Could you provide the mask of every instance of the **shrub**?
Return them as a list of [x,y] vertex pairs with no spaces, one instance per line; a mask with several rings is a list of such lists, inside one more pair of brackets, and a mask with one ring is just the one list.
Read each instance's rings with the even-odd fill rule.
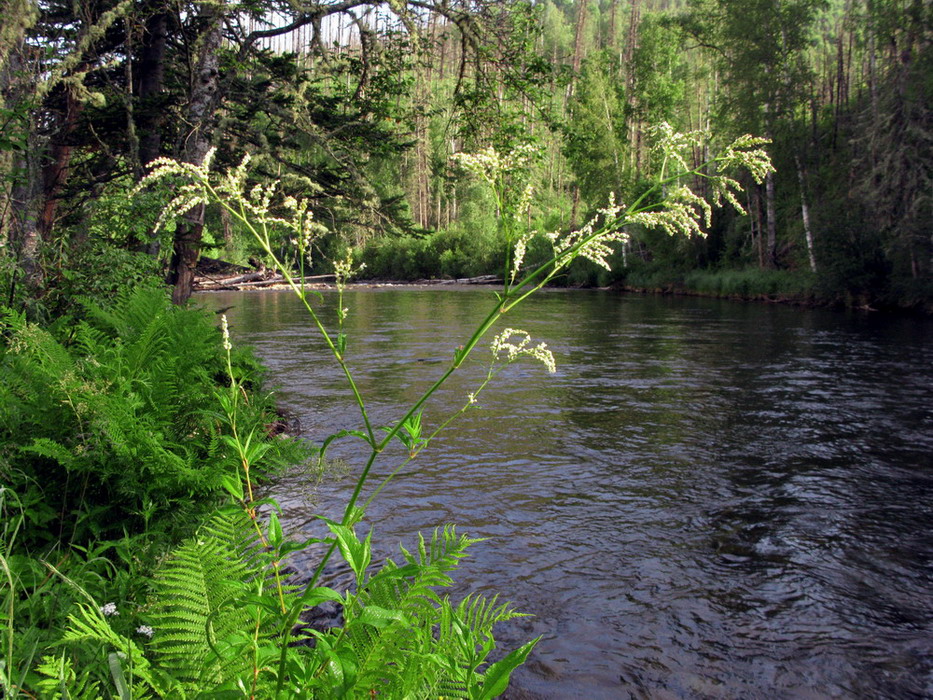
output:
[[[0,389],[0,476],[20,496],[29,524],[22,541],[30,547],[47,545],[58,540],[81,542],[132,532],[164,516],[202,507],[221,486],[220,478],[234,456],[220,441],[224,421],[216,412],[216,390],[226,379],[226,361],[213,320],[199,311],[171,306],[162,289],[144,287],[118,296],[108,308],[85,299],[80,303],[83,316],[63,318],[47,329],[26,321],[23,314],[7,310],[4,315],[6,342],[0,353],[4,382]],[[247,419],[254,427],[270,421],[268,402],[257,396],[247,404]],[[248,354],[240,354],[234,371],[247,376],[257,367]],[[283,441],[265,462],[270,468],[289,449]]]

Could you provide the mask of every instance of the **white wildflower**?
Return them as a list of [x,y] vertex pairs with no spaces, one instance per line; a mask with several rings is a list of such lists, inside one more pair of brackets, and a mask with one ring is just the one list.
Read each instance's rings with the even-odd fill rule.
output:
[[476,403],[476,398],[475,393],[471,392],[472,393],[469,393],[467,397],[469,406],[470,405],[472,405]]
[[605,221],[609,222],[615,220],[624,208],[621,204],[616,204],[615,192],[609,192],[609,202],[606,208],[597,209],[598,212],[603,215]]
[[[552,353],[543,342],[533,347],[529,347],[531,340],[530,334],[523,330],[508,328],[493,338],[491,349],[494,361],[499,360],[502,354],[506,353],[506,362],[510,363],[523,355],[536,359],[544,364],[550,374],[556,372],[556,364]],[[514,337],[518,342],[512,342]]]
[[227,318],[225,314],[221,316],[222,327],[223,341],[223,348],[228,352],[232,350],[232,345],[230,341],[230,336]]
[[[475,153],[467,153],[459,152],[451,155],[451,161],[471,173],[486,180],[489,184],[495,187],[501,176],[525,170],[537,154],[538,148],[531,144],[523,144],[513,149],[505,155],[501,154],[492,147],[487,147]],[[522,197],[523,201],[527,195],[529,202],[532,191],[527,187]]]
[[154,631],[152,627],[147,625],[141,625],[136,629],[136,633],[151,639],[153,637]]
[[365,264],[361,263],[360,265],[354,267],[353,260],[353,250],[348,250],[346,257],[342,260],[338,260],[334,262],[334,271],[338,288],[343,288],[347,280],[359,273],[365,268]]
[[529,231],[520,235],[514,246],[511,275],[511,281],[514,282],[515,278],[521,267],[527,248],[527,243],[537,235],[538,231]]
[[107,616],[115,616],[119,615],[116,604],[112,602],[109,602],[99,608],[102,615]]
[[502,159],[493,147],[488,147],[472,154],[460,152],[454,154],[450,157],[453,162],[469,172],[484,179],[489,183],[494,185],[503,168]]

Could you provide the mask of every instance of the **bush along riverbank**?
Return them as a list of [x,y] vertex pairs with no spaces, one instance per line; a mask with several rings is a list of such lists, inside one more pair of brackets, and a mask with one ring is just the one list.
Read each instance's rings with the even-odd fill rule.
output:
[[[636,262],[628,268],[622,264],[622,255],[616,251],[610,259],[614,269],[608,271],[586,260],[577,260],[551,282],[552,286],[583,288],[609,288],[637,293],[684,295],[822,307],[933,314],[933,285],[922,280],[898,279],[888,277],[865,279],[857,277],[838,279],[800,269],[770,269],[764,268],[680,270]],[[433,234],[424,238],[382,239],[356,253],[365,263],[364,280],[372,282],[391,281],[397,283],[435,283],[463,281],[467,283],[487,283],[491,278],[501,282],[501,272],[496,272],[496,265],[488,260],[489,250],[484,244],[471,253],[472,245],[469,239],[449,239],[441,234]],[[540,263],[543,235],[529,242],[528,261]],[[456,240],[457,247],[445,247],[452,240]]]
[[[125,692],[143,693],[139,681],[148,670],[140,650],[149,643],[156,625],[149,588],[165,554],[196,532],[200,524],[226,497],[225,480],[240,467],[240,458],[229,442],[235,434],[250,436],[255,479],[309,459],[308,447],[294,440],[272,438],[268,427],[277,421],[270,395],[262,390],[262,367],[248,350],[225,353],[216,317],[171,305],[166,291],[154,285],[119,292],[107,303],[79,301],[68,314],[44,324],[27,321],[23,312],[4,310],[0,359],[3,381],[0,385],[0,561],[3,628],[0,661],[0,684],[4,697],[128,697]],[[222,412],[218,399],[234,382],[240,395],[235,424]]]
[[857,288],[841,289],[829,288],[813,273],[797,270],[766,270],[754,268],[742,270],[695,270],[682,274],[672,274],[667,271],[636,271],[611,284],[613,288],[631,292],[699,296],[748,301],[758,301],[816,307],[856,309],[868,311],[905,312],[933,315],[933,289],[926,290],[917,285],[901,285],[891,284],[878,289]]

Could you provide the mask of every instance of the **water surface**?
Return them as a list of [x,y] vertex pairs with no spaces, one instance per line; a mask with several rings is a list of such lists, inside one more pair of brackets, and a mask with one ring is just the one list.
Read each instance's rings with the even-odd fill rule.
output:
[[[559,360],[556,376],[531,361],[508,368],[470,411],[387,487],[369,511],[382,555],[447,521],[486,541],[477,545],[457,576],[460,595],[470,590],[499,591],[532,617],[500,626],[498,637],[507,647],[544,635],[528,665],[515,674],[517,686],[552,698],[933,697],[933,471],[930,456],[933,445],[933,323],[922,320],[710,300],[621,296],[601,291],[552,291],[537,297],[506,320],[548,343]],[[391,421],[435,379],[492,302],[489,289],[358,289],[348,295],[348,358],[377,423]],[[291,294],[267,292],[202,295],[197,300],[210,308],[226,307],[234,337],[255,345],[311,440],[362,424],[347,389]],[[316,504],[308,504],[309,484],[297,476],[275,486],[292,530],[314,532],[316,511],[338,517],[352,484],[350,477],[320,489]],[[460,407],[481,376],[488,352],[483,345],[473,362],[426,407],[425,420],[430,427]],[[356,446],[347,442],[333,451],[356,471],[361,465]],[[395,466],[395,452],[379,468],[384,473]],[[332,584],[346,580],[332,571]]]

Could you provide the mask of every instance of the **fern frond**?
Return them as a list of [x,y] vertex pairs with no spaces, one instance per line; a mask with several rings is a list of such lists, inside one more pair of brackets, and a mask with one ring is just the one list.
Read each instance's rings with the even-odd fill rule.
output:
[[76,607],[76,612],[68,616],[69,624],[62,637],[63,642],[80,645],[86,647],[93,642],[99,643],[116,653],[116,662],[129,670],[122,675],[130,675],[134,680],[138,680],[145,684],[145,688],[135,687],[133,693],[135,697],[144,698],[149,696],[149,689],[161,696],[168,690],[163,683],[156,680],[149,663],[139,646],[131,640],[115,632],[98,608],[79,602]]
[[449,682],[452,675],[441,662],[448,650],[440,652],[434,632],[442,612],[449,604],[439,598],[433,588],[451,585],[448,573],[457,567],[468,547],[478,541],[458,534],[452,525],[441,530],[435,530],[429,543],[419,534],[417,554],[413,554],[400,546],[405,563],[401,568],[390,559],[378,573],[368,580],[348,612],[344,635],[354,657],[356,673],[353,687],[360,692],[375,690],[389,697],[402,697],[424,687],[438,687],[445,682],[451,692],[459,684]]
[[214,688],[246,677],[253,672],[250,655],[240,652],[238,645],[252,637],[267,639],[272,633],[267,624],[263,624],[259,609],[243,603],[252,595],[262,594],[266,579],[265,562],[256,545],[256,534],[248,517],[241,511],[223,511],[210,520],[195,537],[179,546],[156,574],[152,618],[155,631],[154,644],[161,664],[179,680],[194,687]]
[[71,660],[63,653],[60,657],[54,656],[45,656],[36,668],[37,672],[43,677],[35,684],[43,697],[49,700],[61,700],[66,697],[72,700],[96,700],[101,697],[99,682],[93,680],[87,672],[78,677]]

